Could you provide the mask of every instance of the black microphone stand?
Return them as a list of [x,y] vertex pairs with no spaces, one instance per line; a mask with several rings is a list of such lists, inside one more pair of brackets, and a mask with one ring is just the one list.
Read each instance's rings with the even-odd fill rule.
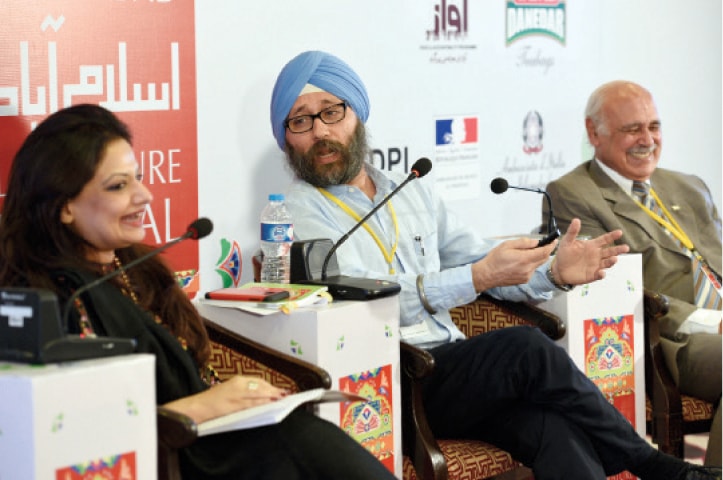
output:
[[330,260],[340,245],[342,245],[348,238],[352,234],[383,206],[400,190],[408,183],[412,180],[418,178],[418,172],[412,171],[405,180],[380,202],[373,208],[358,222],[354,226],[354,227],[341,237],[332,247],[327,254],[322,265],[321,274],[321,279],[322,281],[327,279],[327,268]]

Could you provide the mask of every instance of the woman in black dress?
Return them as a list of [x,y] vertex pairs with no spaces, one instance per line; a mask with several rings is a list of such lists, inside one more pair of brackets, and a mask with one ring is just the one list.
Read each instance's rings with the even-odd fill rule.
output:
[[[14,158],[0,223],[0,285],[45,288],[56,293],[62,306],[78,288],[150,250],[144,244],[143,218],[153,196],[142,183],[127,127],[112,113],[97,105],[77,105],[53,113],[30,133]],[[135,338],[138,351],[156,354],[156,397],[159,404],[186,414],[198,423],[209,419],[282,397],[286,393],[261,379],[239,376],[220,383],[207,365],[211,346],[200,316],[158,255],[81,294],[74,302],[69,321],[70,333]],[[200,437],[192,446],[181,451],[181,465],[184,479],[391,479],[395,478],[379,461],[337,427],[305,411],[299,409],[277,425]]]

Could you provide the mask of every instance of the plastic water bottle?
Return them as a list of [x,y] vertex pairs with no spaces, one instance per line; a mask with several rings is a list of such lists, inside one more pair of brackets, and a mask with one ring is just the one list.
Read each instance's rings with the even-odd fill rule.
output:
[[290,273],[290,254],[293,241],[293,223],[292,218],[284,202],[285,198],[283,194],[270,194],[268,203],[261,213],[261,246],[263,257],[260,278],[261,282],[276,283],[289,283]]

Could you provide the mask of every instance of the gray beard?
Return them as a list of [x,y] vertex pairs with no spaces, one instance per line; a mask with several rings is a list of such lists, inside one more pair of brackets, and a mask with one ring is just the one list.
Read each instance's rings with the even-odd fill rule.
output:
[[[357,176],[363,167],[369,151],[367,136],[363,123],[359,122],[355,129],[348,147],[338,142],[329,140],[321,140],[317,142],[305,153],[296,151],[287,143],[285,149],[290,166],[298,178],[314,186],[323,188],[334,185],[339,185],[348,183]],[[320,149],[324,149],[340,153],[342,158],[338,161],[327,165],[315,165],[313,160]]]

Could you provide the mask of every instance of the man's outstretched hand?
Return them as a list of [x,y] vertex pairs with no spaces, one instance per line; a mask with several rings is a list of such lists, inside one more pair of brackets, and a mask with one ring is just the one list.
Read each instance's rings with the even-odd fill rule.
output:
[[554,279],[560,284],[570,284],[575,285],[588,283],[605,278],[605,270],[613,266],[618,260],[618,255],[626,253],[630,250],[627,245],[617,245],[613,243],[622,236],[623,232],[619,230],[606,233],[590,240],[582,240],[577,238],[581,228],[580,219],[574,218],[567,231],[560,241],[556,256],[552,266]]

